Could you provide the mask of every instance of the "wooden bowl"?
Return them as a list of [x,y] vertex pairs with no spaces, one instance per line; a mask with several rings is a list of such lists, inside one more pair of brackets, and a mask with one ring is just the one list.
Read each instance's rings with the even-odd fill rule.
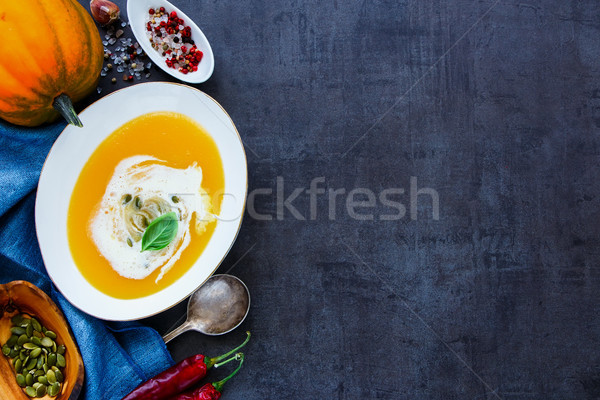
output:
[[[0,347],[11,337],[11,317],[20,313],[24,313],[34,316],[44,326],[57,334],[57,343],[65,346],[66,366],[64,370],[64,381],[61,388],[61,392],[55,397],[45,396],[41,399],[68,400],[76,400],[82,388],[84,377],[84,365],[78,347],[63,314],[53,301],[41,290],[31,283],[24,281],[14,281],[0,286]],[[17,384],[13,367],[8,358],[0,353],[0,400],[31,400]]]

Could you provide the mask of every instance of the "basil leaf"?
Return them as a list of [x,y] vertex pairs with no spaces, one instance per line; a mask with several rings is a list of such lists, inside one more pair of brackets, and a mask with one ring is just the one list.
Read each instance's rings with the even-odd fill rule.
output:
[[178,218],[176,212],[169,212],[169,213],[162,215],[151,222],[143,234],[142,241],[141,252],[148,250],[160,250],[168,246],[175,237],[178,230]]

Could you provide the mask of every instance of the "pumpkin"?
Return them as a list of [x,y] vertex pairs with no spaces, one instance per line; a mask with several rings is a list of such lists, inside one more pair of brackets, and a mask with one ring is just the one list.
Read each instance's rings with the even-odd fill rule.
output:
[[[3,345],[11,336],[11,319],[14,315],[24,313],[35,316],[38,321],[48,329],[56,333],[58,337],[57,342],[65,346],[66,366],[64,370],[64,378],[61,393],[52,400],[67,400],[76,399],[82,390],[84,375],[84,365],[78,347],[67,322],[62,313],[56,305],[44,292],[34,285],[25,281],[14,281],[0,286],[0,341]],[[0,352],[0,400],[30,400],[17,383],[13,366],[8,359]]]
[[82,126],[72,104],[86,96],[96,87],[103,62],[103,46],[96,26],[88,12],[75,0],[14,0],[0,1],[0,118],[18,125],[35,126],[55,120],[61,114],[72,124]]

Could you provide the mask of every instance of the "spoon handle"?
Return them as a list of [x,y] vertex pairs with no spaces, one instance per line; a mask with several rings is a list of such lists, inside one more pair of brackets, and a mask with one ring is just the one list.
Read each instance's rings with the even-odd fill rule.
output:
[[192,329],[192,327],[188,320],[181,325],[163,336],[163,340],[167,343],[172,340],[172,339],[185,332]]

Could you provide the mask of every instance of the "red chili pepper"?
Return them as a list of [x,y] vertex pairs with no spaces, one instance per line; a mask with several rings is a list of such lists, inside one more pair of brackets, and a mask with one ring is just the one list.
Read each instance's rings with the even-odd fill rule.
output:
[[237,353],[235,359],[240,359],[240,363],[236,369],[227,377],[220,381],[206,384],[192,391],[182,393],[172,399],[173,400],[217,400],[221,397],[223,385],[236,374],[240,369],[243,363],[244,359],[244,353]]
[[207,359],[204,355],[199,354],[187,358],[145,382],[141,384],[128,394],[121,400],[157,400],[168,399],[189,388],[205,377],[207,370],[237,351],[241,348],[246,345],[250,338],[250,332],[247,332],[247,337],[241,345],[230,351],[220,356]]

